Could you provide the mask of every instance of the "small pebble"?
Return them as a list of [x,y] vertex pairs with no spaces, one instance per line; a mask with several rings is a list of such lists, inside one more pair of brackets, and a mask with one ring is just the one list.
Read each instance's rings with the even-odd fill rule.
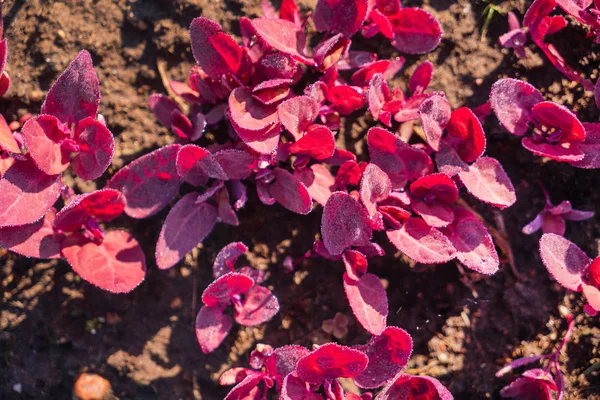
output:
[[100,400],[107,399],[111,393],[111,385],[109,381],[99,375],[95,374],[82,373],[76,377],[73,392],[73,398],[80,400]]

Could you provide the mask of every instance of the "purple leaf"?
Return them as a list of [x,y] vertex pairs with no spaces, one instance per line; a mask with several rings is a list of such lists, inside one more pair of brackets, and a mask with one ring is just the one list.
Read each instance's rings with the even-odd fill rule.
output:
[[306,130],[313,122],[319,113],[319,105],[313,98],[306,96],[299,96],[287,100],[281,103],[278,108],[278,117],[285,129],[289,131],[294,136],[295,140],[299,140],[303,135]]
[[74,139],[77,143],[79,147],[79,153],[72,159],[72,166],[73,170],[81,179],[88,180],[95,180],[104,173],[111,163],[114,153],[114,139],[112,133],[100,122],[91,118],[86,118],[77,123],[74,134]]
[[439,173],[435,173],[419,178],[410,185],[411,205],[413,211],[423,218],[428,225],[436,227],[444,227],[451,223],[454,219],[454,213],[451,206],[458,200],[458,190],[453,180],[445,174]]
[[392,183],[388,175],[375,164],[371,163],[365,169],[360,186],[360,197],[372,220],[377,211],[377,203],[386,199],[391,192],[392,187]]
[[202,300],[205,305],[211,307],[223,307],[230,303],[233,297],[246,292],[254,285],[254,280],[244,274],[232,272],[219,277],[208,286],[203,293]]
[[173,120],[173,113],[176,111],[180,111],[180,109],[176,102],[164,95],[160,94],[153,94],[149,96],[149,102],[150,108],[160,123],[167,127],[171,127]]
[[276,168],[272,171],[275,178],[274,182],[269,188],[270,193],[279,204],[291,211],[300,214],[308,214],[312,209],[312,200],[306,188],[299,179],[284,169]]
[[516,199],[515,191],[511,181],[501,165],[496,159],[488,157],[484,157],[479,159],[469,167],[468,171],[463,171],[459,172],[459,177],[469,192],[478,199],[502,209],[510,206],[515,203]]
[[326,31],[334,33],[341,33],[348,38],[352,37],[361,27],[367,15],[368,5],[367,0],[318,0],[313,16],[314,24],[318,31]]
[[411,76],[409,84],[409,92],[413,94],[420,94],[424,92],[430,84],[433,74],[433,64],[429,61],[425,61],[418,66],[415,70]]
[[336,181],[327,168],[320,164],[312,164],[310,168],[294,170],[294,174],[306,188],[312,199],[324,207],[332,193],[331,189]]
[[393,245],[409,257],[418,262],[426,264],[430,264],[441,263],[449,261],[456,256],[456,250],[448,238],[437,229],[428,225],[426,222],[418,218],[410,218],[404,223],[400,229],[386,232],[389,239]]
[[438,151],[440,142],[444,131],[450,119],[452,111],[449,103],[444,96],[436,95],[425,100],[421,105],[418,112],[428,144],[432,148],[436,151]]
[[490,95],[490,104],[498,119],[509,132],[520,137],[528,131],[528,124],[532,118],[531,113],[532,107],[544,100],[542,95],[536,88],[529,84],[515,79],[507,78],[497,81],[493,86]]
[[64,239],[64,235],[55,233],[53,226],[56,212],[53,208],[41,219],[31,224],[12,227],[8,227],[0,228],[0,246],[18,254],[28,257],[47,259],[56,258],[60,258],[61,241]]
[[61,145],[62,141],[69,138],[70,134],[68,128],[53,116],[47,115],[42,115],[29,119],[24,125],[21,132],[27,149],[32,158],[40,170],[49,175],[53,175],[60,174],[68,168],[70,161],[70,151]]
[[350,305],[355,316],[360,324],[369,332],[374,335],[378,335],[382,333],[386,326],[386,321],[388,313],[388,303],[385,289],[377,276],[372,274],[365,274],[356,281],[351,279],[346,272],[344,275],[344,289]]
[[234,271],[234,266],[236,261],[241,255],[245,254],[248,250],[247,246],[240,242],[234,242],[227,245],[221,249],[217,255],[213,264],[213,275],[216,279],[227,273]]
[[354,199],[349,195],[343,192],[335,192],[330,197],[323,211],[321,226],[321,230],[323,241],[329,253],[335,256],[343,253],[343,251],[352,246],[360,246],[368,244],[371,237],[372,231],[368,221],[368,212]]
[[234,303],[235,309],[234,319],[240,324],[246,326],[254,326],[266,322],[279,312],[279,303],[276,297],[272,294],[270,290],[264,287],[255,285],[243,294],[244,298],[240,303]]
[[141,157],[119,170],[109,181],[106,186],[121,191],[127,200],[127,205],[125,209],[126,214],[134,218],[141,219],[146,218],[158,212],[174,199],[179,189],[181,182],[176,169],[176,157],[181,145],[173,144],[161,148]]
[[413,400],[418,398],[436,400],[453,400],[453,396],[437,379],[426,376],[415,376],[404,374],[398,374],[394,380],[388,383],[376,397],[375,400]]
[[295,370],[298,362],[303,356],[307,355],[310,351],[304,347],[296,345],[289,345],[275,349],[273,353],[267,358],[264,364],[267,374],[275,380],[281,383],[286,376]]
[[198,193],[189,193],[180,199],[177,203],[171,210],[168,215],[161,230],[156,249],[156,258],[157,264],[160,269],[168,269],[177,263],[185,254],[189,252],[201,242],[212,230],[216,222],[216,210],[214,206],[204,202],[197,204]]
[[277,78],[261,82],[252,89],[252,93],[254,98],[267,105],[275,104],[288,97],[291,91],[290,86],[294,81],[291,79],[285,79]]
[[222,314],[220,308],[203,306],[200,310],[196,317],[195,329],[197,340],[204,354],[210,353],[219,347],[231,328],[232,324],[232,320],[229,316]]
[[54,116],[64,123],[69,126],[88,117],[95,118],[97,113],[100,97],[100,87],[98,78],[94,70],[90,54],[83,49],[59,77],[51,87],[41,108],[41,113]]
[[213,156],[220,165],[230,180],[231,179],[238,180],[245,179],[250,176],[256,166],[256,158],[244,151],[232,149],[227,150],[223,150],[216,152]]
[[391,44],[402,52],[413,54],[424,54],[434,49],[440,43],[443,31],[440,22],[432,15],[423,9],[419,8],[403,8],[396,13],[391,20],[393,26],[394,38]]
[[468,107],[462,107],[453,111],[447,127],[448,138],[453,142],[459,142],[455,144],[456,151],[465,162],[474,162],[484,153],[486,146],[485,134],[478,118]]
[[308,129],[305,135],[299,139],[288,148],[291,154],[308,156],[320,161],[326,160],[334,155],[335,147],[335,138],[330,129],[323,125],[311,125]]
[[580,291],[583,283],[582,278],[583,274],[590,264],[591,260],[581,249],[571,242],[561,236],[551,233],[542,235],[539,244],[540,255],[544,264],[550,273],[561,285],[570,290],[575,291]]
[[333,343],[329,343],[323,345],[300,359],[298,363],[296,371],[298,375],[303,381],[314,384],[319,384],[326,380],[340,378],[352,378],[360,374],[366,368],[368,361],[367,356],[361,352],[350,348]]
[[75,232],[83,227],[90,217],[98,221],[109,221],[121,215],[125,207],[125,200],[123,196],[119,191],[112,189],[104,189],[72,197],[66,205],[56,216],[54,223],[55,228],[65,232]]
[[190,144],[180,148],[176,159],[176,167],[178,175],[187,182],[195,186],[201,186],[205,185],[209,178],[220,180],[228,180],[228,176],[219,163],[208,150],[196,145]]
[[583,159],[575,162],[571,162],[572,165],[578,168],[582,168],[591,169],[600,168],[600,123],[582,123],[586,133],[585,140],[578,145],[579,149],[584,155]]

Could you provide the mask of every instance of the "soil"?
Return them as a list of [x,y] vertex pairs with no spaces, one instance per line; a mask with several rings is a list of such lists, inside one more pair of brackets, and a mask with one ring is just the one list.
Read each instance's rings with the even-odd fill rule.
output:
[[[306,345],[334,340],[321,329],[321,322],[341,312],[350,317],[349,332],[340,342],[349,345],[366,342],[370,336],[354,321],[342,288],[342,263],[308,258],[290,275],[281,266],[286,255],[297,259],[309,249],[319,230],[320,208],[305,216],[298,216],[278,206],[266,207],[253,198],[239,215],[240,227],[218,226],[206,241],[174,269],[159,272],[153,260],[153,249],[166,211],[148,220],[119,219],[110,226],[129,228],[144,247],[149,261],[146,281],[129,295],[110,295],[82,281],[64,261],[42,262],[3,252],[0,259],[2,302],[0,313],[0,399],[71,399],[74,377],[82,372],[98,373],[111,381],[114,397],[122,399],[223,399],[228,390],[218,385],[218,374],[232,366],[247,366],[249,351],[259,341],[276,346],[292,343]],[[582,296],[568,293],[550,279],[536,251],[539,235],[525,236],[519,231],[543,206],[543,195],[536,182],[541,181],[556,202],[569,199],[575,208],[593,210],[600,203],[599,172],[582,170],[532,156],[491,117],[486,124],[488,154],[502,161],[517,190],[518,203],[499,213],[465,195],[463,199],[481,213],[491,227],[506,230],[514,258],[515,272],[508,265],[506,247],[499,249],[504,261],[500,271],[490,278],[464,271],[455,264],[424,266],[408,262],[389,244],[384,247],[388,256],[372,260],[370,268],[387,282],[390,310],[389,325],[401,326],[411,334],[416,346],[407,371],[438,377],[458,399],[496,398],[507,380],[494,377],[499,367],[518,356],[552,352],[567,327],[560,310],[577,314],[575,333],[561,359],[568,386],[567,399],[600,399],[600,374],[590,366],[600,361],[600,321],[582,314]],[[192,19],[201,15],[219,21],[227,32],[239,33],[237,22],[242,15],[257,16],[260,0],[5,0],[3,7],[10,52],[8,70],[13,82],[8,93],[0,103],[0,109],[10,123],[28,112],[37,113],[48,88],[81,48],[91,52],[102,86],[101,110],[117,140],[115,161],[98,186],[129,161],[175,139],[153,117],[146,102],[149,94],[165,92],[158,66],[162,62],[169,77],[183,80],[192,63],[188,27]],[[482,14],[487,3],[479,1],[411,0],[402,4],[427,8],[441,20],[445,34],[441,45],[429,55],[407,57],[405,71],[393,84],[402,86],[418,62],[428,58],[436,65],[432,89],[445,91],[453,107],[485,103],[492,83],[500,77],[515,77],[533,82],[550,99],[576,109],[583,121],[597,121],[599,114],[591,95],[564,78],[532,44],[527,48],[528,58],[521,61],[497,44],[497,37],[508,29],[505,16],[495,15],[482,37]],[[195,340],[193,322],[199,307],[198,295],[211,280],[210,264],[221,246],[238,239],[251,247],[246,263],[267,272],[267,284],[279,298],[282,312],[269,323],[255,328],[234,327],[224,344],[211,355],[202,354]],[[599,50],[577,25],[570,25],[554,42],[570,65],[596,80]],[[600,249],[600,219],[569,223],[566,236],[594,256]],[[373,122],[360,115],[344,125],[341,134],[347,147],[364,148],[363,134]],[[379,52],[381,59],[396,54],[388,42],[357,39],[357,46]],[[522,16],[530,1],[514,0],[495,3],[505,12],[512,9]],[[77,192],[89,191],[95,187],[71,180]],[[299,1],[305,11],[314,7],[315,0]]]

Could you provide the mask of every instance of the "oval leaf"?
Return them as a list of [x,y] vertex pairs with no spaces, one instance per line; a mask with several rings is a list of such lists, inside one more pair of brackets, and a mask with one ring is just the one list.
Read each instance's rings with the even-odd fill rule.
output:
[[218,308],[203,306],[200,310],[196,317],[195,330],[197,340],[204,354],[210,353],[219,347],[231,328],[232,324],[232,320],[229,316],[225,315]]
[[314,384],[319,384],[325,380],[340,378],[352,378],[358,375],[366,368],[368,361],[367,356],[361,352],[350,348],[333,343],[329,343],[321,346],[299,360],[296,371],[298,375],[303,381]]
[[551,275],[564,287],[573,291],[580,291],[583,283],[582,276],[592,261],[579,247],[561,236],[551,233],[542,235],[539,244],[539,250],[542,261]]
[[276,201],[284,207],[293,212],[300,214],[308,214],[312,209],[312,200],[306,188],[299,179],[287,171],[280,168],[276,168],[272,171],[275,178],[274,182],[269,188],[270,193]]
[[418,112],[427,141],[430,147],[438,152],[441,139],[445,128],[450,120],[451,114],[451,106],[444,96],[436,95],[429,98],[422,103]]
[[490,104],[500,123],[511,133],[518,136],[524,135],[528,129],[528,124],[531,119],[531,108],[544,100],[542,95],[536,88],[529,84],[515,79],[507,78],[496,81],[492,87],[490,94]]
[[350,279],[346,272],[344,275],[344,289],[350,305],[355,316],[360,324],[370,333],[374,335],[378,335],[382,333],[386,326],[386,321],[388,313],[388,301],[385,289],[377,276],[372,274],[365,274],[358,280]]
[[360,246],[368,244],[372,233],[372,229],[369,224],[368,213],[356,200],[349,195],[343,192],[335,192],[330,197],[323,211],[321,226],[321,231],[324,244],[330,254],[336,256],[342,254],[344,250],[352,246]]
[[447,262],[454,258],[456,254],[456,250],[448,238],[437,229],[429,226],[426,222],[418,218],[410,218],[404,223],[400,229],[386,232],[389,239],[393,245],[409,257],[418,262],[426,264],[431,264]]
[[93,180],[101,176],[106,170],[111,163],[114,153],[114,139],[112,133],[100,122],[91,118],[86,118],[78,123],[75,128],[74,138],[80,148],[80,152],[72,159],[72,167],[74,172],[81,178],[85,180]]
[[56,212],[52,209],[46,213],[43,219],[28,225],[0,228],[0,246],[23,256],[45,259],[60,258],[61,243],[65,235],[55,233],[53,225]]
[[496,159],[488,157],[484,157],[479,159],[469,167],[468,171],[460,171],[459,176],[464,185],[471,194],[480,200],[502,209],[510,206],[515,203],[516,199],[515,190],[510,179],[504,170],[502,166]]
[[69,203],[57,214],[54,223],[55,228],[67,232],[74,232],[83,227],[90,217],[100,221],[109,221],[119,216],[124,211],[125,205],[125,200],[123,196],[119,191],[112,189],[103,189],[101,190],[76,196],[70,199]]
[[294,136],[295,140],[299,140],[307,129],[313,122],[319,113],[319,104],[312,97],[304,96],[299,96],[287,100],[281,103],[278,108],[278,117],[284,127]]
[[254,326],[266,322],[279,312],[279,303],[277,298],[273,295],[269,289],[261,286],[254,286],[244,293],[244,297],[241,303],[235,303],[235,312],[234,319],[240,324],[246,326]]
[[368,7],[368,0],[318,0],[313,16],[313,20],[316,28],[320,31],[326,31],[334,33],[341,33],[348,38],[352,37],[361,27],[367,15]]
[[40,170],[49,175],[53,175],[60,174],[68,168],[70,161],[70,151],[62,147],[61,143],[64,139],[68,139],[70,135],[68,128],[53,116],[47,115],[41,115],[30,119],[25,123],[21,131],[25,144],[26,148]]
[[402,52],[413,54],[423,54],[435,49],[441,40],[442,30],[440,22],[432,15],[423,9],[419,8],[403,8],[390,18],[393,26],[394,38],[391,44]]
[[211,178],[219,180],[228,180],[228,176],[218,162],[209,151],[199,146],[190,144],[181,147],[177,155],[176,164],[178,175],[187,182],[196,186],[202,186]]
[[202,300],[204,304],[210,307],[220,307],[225,306],[231,302],[232,297],[247,292],[254,284],[254,280],[246,275],[239,273],[228,273],[213,281],[205,290],[202,296]]

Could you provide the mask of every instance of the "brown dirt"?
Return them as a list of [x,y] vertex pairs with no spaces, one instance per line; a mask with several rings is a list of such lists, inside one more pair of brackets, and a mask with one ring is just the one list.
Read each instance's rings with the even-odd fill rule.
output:
[[[64,262],[39,262],[2,252],[0,262],[2,305],[0,316],[0,399],[70,399],[74,377],[83,372],[99,373],[111,382],[115,396],[124,399],[222,399],[228,391],[216,383],[219,372],[233,365],[247,365],[249,350],[259,341],[276,346],[293,342],[307,346],[332,339],[320,329],[321,323],[339,311],[351,316],[341,283],[342,265],[321,260],[307,260],[294,274],[285,274],[281,266],[285,256],[299,257],[310,247],[319,228],[320,210],[301,218],[277,206],[266,208],[254,198],[240,216],[241,225],[237,228],[219,225],[206,241],[180,265],[166,272],[156,270],[152,253],[165,212],[145,221],[118,220],[114,225],[125,225],[145,246],[150,268],[145,282],[131,294],[115,296],[83,283]],[[498,226],[497,215],[504,220],[521,280],[506,265],[492,278],[461,272],[455,265],[421,266],[408,263],[388,244],[387,257],[373,260],[371,269],[387,281],[390,306],[389,324],[401,326],[412,333],[416,349],[407,370],[412,373],[426,373],[439,378],[458,399],[496,398],[505,381],[493,375],[507,360],[526,354],[551,352],[566,326],[558,311],[561,305],[579,315],[583,304],[580,296],[567,293],[550,280],[537,255],[537,236],[523,236],[519,230],[543,205],[543,197],[535,182],[541,179],[555,201],[570,199],[576,208],[593,209],[600,201],[598,172],[576,169],[532,156],[490,118],[485,126],[488,137],[488,153],[502,161],[517,190],[518,204],[496,215],[488,206],[476,205],[491,226]],[[257,15],[259,0],[69,0],[48,2],[41,0],[6,0],[3,7],[10,52],[8,70],[14,82],[0,105],[3,115],[11,122],[27,112],[37,112],[49,86],[81,48],[91,51],[102,86],[101,111],[116,137],[118,152],[106,178],[136,157],[173,140],[165,128],[158,125],[146,106],[149,93],[164,92],[156,62],[164,60],[170,77],[183,78],[192,63],[187,26],[195,16],[211,17],[236,34],[240,15]],[[575,108],[584,121],[597,121],[599,113],[590,95],[565,80],[531,45],[527,61],[520,61],[496,44],[496,38],[507,29],[505,17],[495,16],[485,38],[481,39],[479,18],[486,4],[479,1],[425,0],[425,6],[441,20],[446,34],[439,48],[424,57],[408,57],[405,77],[419,60],[428,59],[436,64],[433,89],[445,91],[453,106],[476,106],[486,101],[492,83],[501,76],[521,77],[541,88],[549,98]],[[220,247],[237,239],[250,246],[249,264],[268,271],[268,284],[280,299],[283,311],[265,326],[254,328],[235,327],[223,345],[211,355],[203,355],[194,339],[193,320],[199,306],[196,299],[210,279],[210,264]],[[600,377],[597,371],[582,373],[600,359],[600,322],[580,314],[573,339],[563,357],[570,399],[600,399]],[[570,64],[596,79],[598,48],[583,36],[581,27],[569,27],[556,44]],[[567,236],[590,254],[597,254],[600,219],[568,224]],[[361,118],[343,129],[348,145],[363,148],[362,135],[369,121]],[[369,335],[352,318],[344,345],[365,342]],[[514,0],[498,3],[503,10],[516,9],[522,14],[530,2]],[[389,45],[380,45],[381,58],[395,54]],[[94,189],[75,180],[76,190],[87,191]],[[368,41],[358,39],[358,45],[376,51]],[[310,9],[315,0],[300,1],[303,8]],[[402,3],[421,6],[420,0]]]

